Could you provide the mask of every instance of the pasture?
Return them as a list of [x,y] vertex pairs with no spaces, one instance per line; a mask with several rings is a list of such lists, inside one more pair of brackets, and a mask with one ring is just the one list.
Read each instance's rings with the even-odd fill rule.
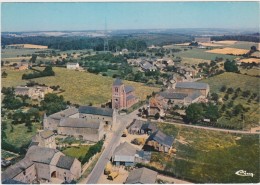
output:
[[[65,92],[58,94],[64,96],[65,100],[78,104],[82,105],[91,103],[97,105],[108,102],[111,98],[112,94],[112,89],[111,89],[114,79],[110,77],[106,77],[86,72],[81,72],[72,70],[68,70],[65,68],[58,68],[56,67],[52,69],[55,71],[55,76],[38,78],[33,79],[33,81],[50,86],[59,85]],[[31,70],[23,71],[15,71],[10,69],[6,69],[7,74],[8,74],[7,78],[2,78],[2,87],[9,87],[13,86],[14,87],[18,85],[25,85],[27,81],[21,79],[24,73],[32,72]],[[123,81],[128,85],[132,85],[136,90],[136,95],[143,100],[154,91],[159,91],[159,88],[152,87],[146,86],[141,83],[127,81]]]
[[225,47],[227,48],[215,49],[211,50],[207,50],[206,52],[211,53],[220,54],[224,54],[237,55],[241,55],[245,54],[249,52],[249,50],[241,49],[233,48]]
[[[189,180],[196,183],[255,183],[259,182],[260,169],[259,167],[260,161],[259,156],[260,152],[259,143],[259,135],[248,135],[232,134],[216,131],[212,131],[173,125],[164,123],[158,123],[157,125],[162,131],[176,138],[173,147],[177,149],[176,156],[162,153],[153,152],[151,162],[149,165],[161,170],[175,174],[176,177],[183,179]],[[235,172],[241,169],[246,169],[246,171],[254,173],[254,177],[242,177],[235,175]]]

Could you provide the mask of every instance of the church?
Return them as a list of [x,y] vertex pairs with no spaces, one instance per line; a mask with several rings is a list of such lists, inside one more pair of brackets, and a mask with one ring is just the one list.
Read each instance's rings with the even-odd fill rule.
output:
[[136,97],[134,93],[134,89],[132,86],[128,86],[123,84],[122,80],[117,78],[114,82],[112,88],[112,109],[119,109],[117,110],[127,109],[131,107],[133,105],[138,102],[138,98]]

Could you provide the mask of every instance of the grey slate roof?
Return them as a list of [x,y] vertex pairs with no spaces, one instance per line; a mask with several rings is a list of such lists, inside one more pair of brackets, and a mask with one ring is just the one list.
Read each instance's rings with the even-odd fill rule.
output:
[[121,79],[117,78],[116,79],[113,83],[113,85],[118,86],[123,85],[123,83]]
[[26,157],[30,159],[31,161],[40,163],[49,164],[56,153],[59,152],[59,151],[55,149],[42,147],[38,146],[31,146],[28,150],[26,154]]
[[60,156],[60,157],[56,165],[57,167],[65,169],[70,170],[71,167],[75,159],[76,158],[74,158],[67,156]]
[[76,108],[68,108],[70,109],[66,109],[62,111],[55,113],[49,116],[50,118],[54,119],[58,119],[58,120],[62,118],[63,117],[68,117],[77,113],[78,113],[78,109]]
[[158,173],[154,171],[143,167],[144,168],[135,169],[130,172],[128,177],[125,183],[126,184],[155,184],[157,176]]
[[9,167],[3,172],[2,173],[1,175],[2,181],[9,179],[12,179],[13,178],[34,164],[31,160],[28,159],[30,158],[25,158],[15,164]]
[[126,99],[127,101],[131,99],[134,99],[136,97],[132,95],[130,95],[126,97]]
[[62,118],[59,124],[59,127],[71,127],[76,128],[74,127],[79,128],[89,128],[98,129],[100,127],[100,123],[102,123],[98,120],[88,120],[81,118],[64,118],[63,120]]
[[192,101],[201,96],[200,92],[194,92],[194,93],[188,96],[188,98]]
[[138,157],[142,158],[142,160],[149,161],[150,161],[151,157],[151,152],[142,150],[138,151],[136,153]]
[[148,122],[143,124],[141,129],[144,130],[145,129],[149,129],[153,131],[151,132],[155,132],[157,129],[156,125],[155,125],[151,123]]
[[16,92],[27,91],[31,88],[23,86],[18,86],[14,89],[15,91]]
[[128,93],[134,91],[134,88],[131,86],[125,86],[125,92]]
[[189,95],[184,93],[179,93],[169,92],[163,91],[165,92],[160,92],[159,95],[167,99],[183,99]]
[[177,82],[175,88],[181,88],[194,89],[198,89],[202,90],[200,89],[205,89],[209,88],[209,85],[207,83],[193,82]]
[[107,108],[103,108],[88,106],[82,106],[80,107],[79,108],[79,112],[85,114],[91,114],[96,115],[107,116],[112,117],[113,115],[113,109]]
[[134,124],[131,124],[129,128],[132,129],[130,128],[134,129],[133,128],[140,130],[142,127],[142,126],[145,122],[146,121],[138,120],[135,119],[133,123]]
[[2,180],[2,184],[28,184],[20,181],[19,181],[11,179],[7,179],[3,181]]
[[171,147],[173,143],[174,139],[174,138],[165,134],[159,130],[157,130],[157,131],[150,135],[151,136],[147,139],[150,140],[154,140],[163,145],[169,147]]
[[129,143],[125,142],[123,143],[121,143],[115,150],[113,156],[114,161],[125,161],[134,162],[135,155],[137,150],[137,148],[136,148]]

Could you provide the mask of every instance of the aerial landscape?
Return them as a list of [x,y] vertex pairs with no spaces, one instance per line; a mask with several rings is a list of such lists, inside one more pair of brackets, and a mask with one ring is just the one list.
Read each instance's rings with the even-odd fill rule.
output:
[[260,124],[259,90],[260,80],[260,14],[258,1],[245,2],[105,2],[13,3],[1,2],[1,184],[181,184],[260,183]]

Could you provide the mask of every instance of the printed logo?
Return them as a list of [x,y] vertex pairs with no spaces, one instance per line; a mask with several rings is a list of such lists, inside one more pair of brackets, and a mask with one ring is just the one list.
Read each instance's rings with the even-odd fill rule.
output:
[[235,173],[235,174],[239,176],[249,176],[253,177],[255,175],[252,173],[247,173],[247,172],[243,170],[240,170]]

